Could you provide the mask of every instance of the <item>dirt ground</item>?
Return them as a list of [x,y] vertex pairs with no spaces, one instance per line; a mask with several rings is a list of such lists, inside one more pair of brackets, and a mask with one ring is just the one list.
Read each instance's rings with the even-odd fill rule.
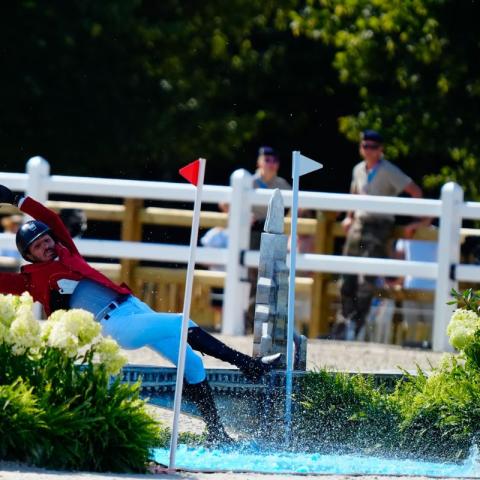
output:
[[[431,365],[435,366],[443,354],[423,350],[409,349],[396,346],[356,342],[338,342],[323,340],[311,340],[308,347],[307,370],[324,367],[338,371],[361,372],[397,372],[401,369],[415,370],[417,365],[428,370]],[[223,472],[219,473],[175,472],[159,472],[154,474],[144,475],[95,474],[79,472],[69,472],[49,471],[12,463],[0,462],[0,480],[64,480],[68,479],[81,480],[124,480],[144,478],[214,480],[262,480],[290,478],[296,478],[296,475],[275,475]],[[148,348],[126,352],[130,363],[134,364],[163,366],[170,364]],[[299,478],[308,479],[321,478],[327,480],[367,479],[371,480],[382,479],[395,480],[403,477],[383,476],[336,475],[298,475]],[[252,337],[228,337],[218,335],[223,341],[245,353],[251,354],[252,344]],[[180,430],[199,432],[203,430],[203,422],[198,419],[183,415],[180,422]],[[169,410],[152,407],[152,413],[160,420],[170,424],[173,416]],[[229,365],[209,357],[203,357],[206,368],[225,368]],[[408,477],[413,480],[427,477]]]
[[[372,475],[368,476],[350,475],[279,475],[224,472],[220,473],[184,472],[177,472],[173,473],[169,472],[145,475],[93,474],[81,472],[71,472],[49,471],[41,469],[35,469],[26,467],[16,464],[0,462],[0,480],[110,480],[156,479],[169,480],[180,480],[184,479],[201,480],[274,480],[298,478],[304,480],[340,480],[399,480],[406,477],[392,476],[376,476]],[[408,480],[426,480],[432,477],[413,477],[409,476]]]
[[[398,372],[402,369],[409,370],[415,370],[417,364],[423,368],[428,369],[430,364],[436,365],[443,354],[425,350],[404,348],[399,346],[360,342],[345,342],[326,340],[309,340],[307,351],[307,370],[325,367],[333,370],[355,372]],[[148,348],[144,348],[136,350],[125,351],[130,363],[148,365],[167,366],[171,364],[153,351]],[[246,354],[252,354],[253,336],[242,336],[238,337],[221,335],[214,335],[227,344]],[[227,368],[232,366],[208,356],[203,357],[206,368]]]

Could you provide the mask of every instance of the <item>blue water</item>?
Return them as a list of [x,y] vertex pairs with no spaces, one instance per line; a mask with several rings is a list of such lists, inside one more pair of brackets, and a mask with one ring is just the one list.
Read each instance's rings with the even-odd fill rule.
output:
[[[414,460],[399,460],[353,455],[339,455],[309,454],[282,452],[263,452],[256,448],[224,451],[219,449],[208,449],[204,447],[190,447],[180,444],[176,453],[176,466],[194,470],[254,472],[263,473],[300,473],[399,475],[466,477],[480,478],[480,468],[478,452],[474,452],[466,461],[460,464],[448,463],[437,463]],[[154,457],[157,462],[168,465],[169,461],[169,449],[155,449]]]

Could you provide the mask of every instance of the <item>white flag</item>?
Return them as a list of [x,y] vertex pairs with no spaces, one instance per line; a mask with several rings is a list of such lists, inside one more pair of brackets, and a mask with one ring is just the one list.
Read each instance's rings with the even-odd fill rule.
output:
[[301,176],[323,168],[322,164],[311,159],[303,155],[299,154],[298,157],[299,162],[298,171],[299,176]]

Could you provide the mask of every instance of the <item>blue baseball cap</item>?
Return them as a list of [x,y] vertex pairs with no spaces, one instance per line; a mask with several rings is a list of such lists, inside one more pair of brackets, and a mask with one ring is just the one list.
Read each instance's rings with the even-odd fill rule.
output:
[[361,140],[364,141],[372,141],[376,142],[380,144],[383,144],[383,138],[377,131],[368,129],[362,132],[361,136]]
[[258,156],[262,155],[277,156],[277,154],[275,150],[272,147],[268,146],[261,146],[258,151]]

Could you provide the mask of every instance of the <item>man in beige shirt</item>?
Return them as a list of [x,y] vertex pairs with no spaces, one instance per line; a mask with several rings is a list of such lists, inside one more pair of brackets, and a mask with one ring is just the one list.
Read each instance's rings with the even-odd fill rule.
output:
[[[380,134],[373,130],[366,130],[362,133],[359,148],[360,155],[364,159],[354,167],[352,172],[351,193],[356,194],[390,196],[396,196],[404,192],[415,198],[422,198],[422,190],[413,180],[396,166],[383,157],[383,140]],[[392,235],[395,220],[393,215],[372,213],[360,210],[348,212],[342,223],[346,238],[343,255],[383,258],[388,257],[387,244]],[[341,312],[331,333],[334,338],[351,340],[355,339],[365,322],[374,292],[376,277],[361,275],[349,275],[342,276],[341,295]],[[430,219],[422,219],[405,226],[405,235],[411,237],[417,228],[430,223]]]

